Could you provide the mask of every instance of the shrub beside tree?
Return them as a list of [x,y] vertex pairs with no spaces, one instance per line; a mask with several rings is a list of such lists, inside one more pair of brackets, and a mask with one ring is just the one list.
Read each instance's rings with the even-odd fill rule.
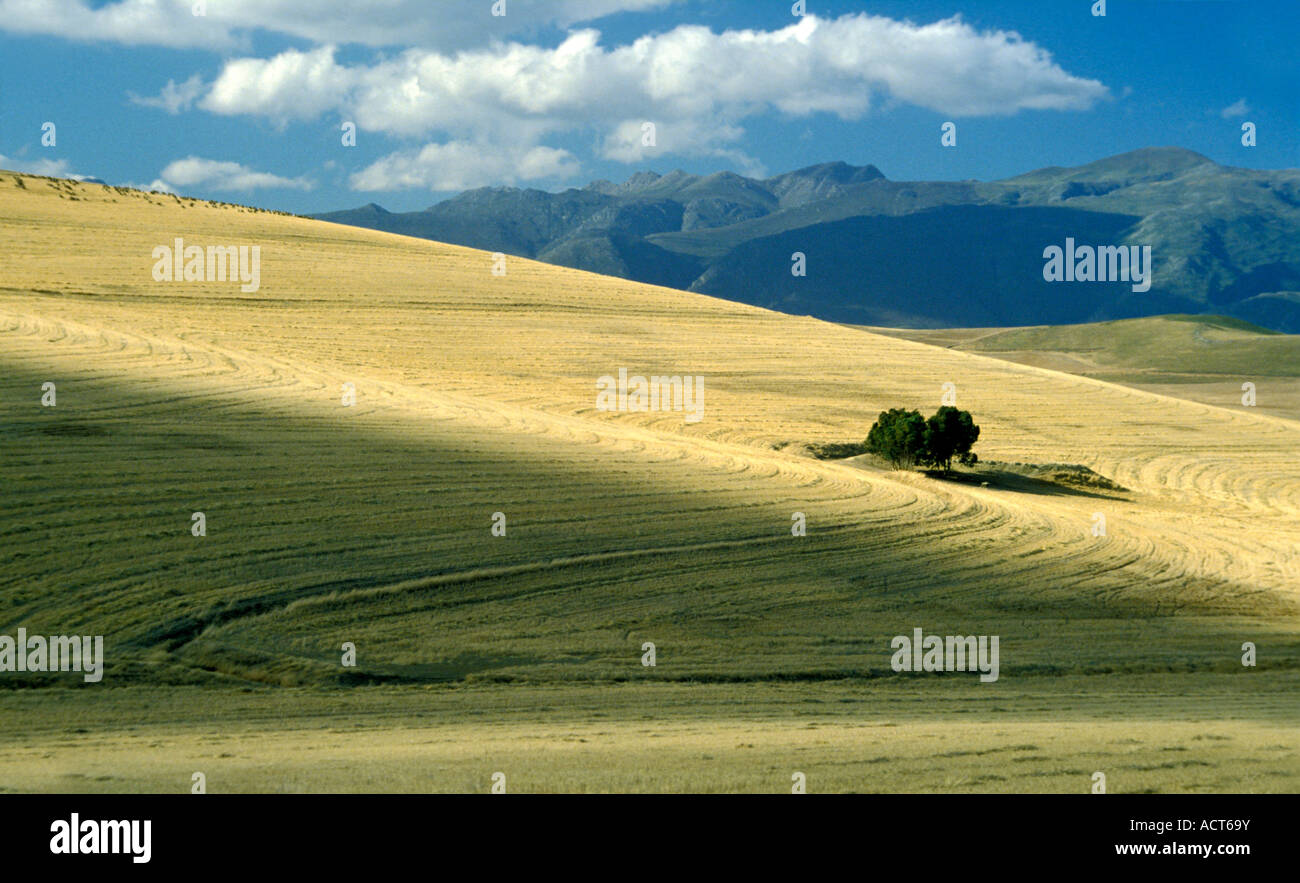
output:
[[894,468],[910,468],[916,464],[940,468],[946,473],[950,473],[954,457],[964,466],[974,465],[979,459],[971,450],[981,432],[969,413],[950,406],[943,406],[926,421],[918,411],[897,408],[882,412],[870,430],[865,445],[867,450],[889,461]]

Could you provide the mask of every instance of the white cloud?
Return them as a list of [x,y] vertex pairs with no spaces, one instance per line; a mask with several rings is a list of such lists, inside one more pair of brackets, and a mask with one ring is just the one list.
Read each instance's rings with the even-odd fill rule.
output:
[[15,157],[7,157],[0,154],[0,168],[23,173],[51,177],[70,178],[76,180],[84,180],[85,176],[76,175],[69,172],[69,162],[65,159],[53,159],[43,158],[32,160]]
[[185,188],[196,188],[215,191],[247,191],[264,188],[284,188],[308,190],[314,185],[304,178],[286,178],[268,173],[255,171],[235,162],[225,162],[191,156],[168,164],[149,188],[173,192]]
[[131,189],[146,191],[154,191],[179,195],[177,191],[170,185],[166,182],[160,179],[155,179],[149,184],[128,181],[121,184],[121,186]]
[[[758,177],[765,175],[765,168],[758,160],[739,149],[725,146],[742,141],[745,131],[737,126],[714,123],[710,121],[684,119],[662,124],[647,120],[625,120],[615,126],[600,144],[600,155],[604,158],[631,164],[640,163],[665,154],[682,154],[714,157],[728,160],[732,167],[747,175]],[[647,144],[648,136],[653,133],[653,144]],[[654,130],[647,130],[647,124],[654,124]]]
[[1236,117],[1244,116],[1250,113],[1250,109],[1245,99],[1243,98],[1221,110],[1221,116],[1225,119]]
[[205,16],[194,16],[192,0],[121,0],[92,6],[87,0],[0,0],[0,30],[24,34],[50,35],[85,41],[223,50],[249,45],[248,33],[260,30],[321,43],[357,43],[370,46],[433,46],[445,48],[481,44],[553,26],[564,28],[619,12],[650,10],[665,7],[681,0],[506,0],[506,16],[491,16],[491,0],[386,0],[382,2],[347,0],[207,0]]
[[452,142],[444,144],[429,144],[417,151],[395,153],[378,161],[351,177],[350,184],[354,190],[375,191],[425,188],[435,191],[455,191],[490,185],[512,184],[518,181],[534,181],[544,179],[566,180],[578,171],[578,163],[569,152],[544,146],[508,149],[484,149],[481,145],[465,142]]
[[[701,26],[683,26],[617,47],[605,47],[597,30],[577,30],[555,48],[503,42],[451,54],[415,48],[370,64],[339,64],[334,46],[285,51],[271,58],[240,58],[228,61],[198,106],[216,114],[264,116],[278,124],[316,120],[329,113],[357,123],[359,129],[404,138],[435,138],[431,156],[449,156],[457,168],[487,168],[488,161],[469,162],[454,145],[470,142],[510,163],[552,134],[595,130],[603,156],[630,163],[666,153],[724,157],[745,169],[759,169],[757,162],[738,149],[746,118],[772,112],[798,117],[826,111],[849,121],[863,117],[877,100],[910,103],[952,116],[1009,115],[1025,110],[1083,110],[1110,96],[1103,83],[1067,74],[1043,49],[1009,31],[978,31],[957,17],[925,25],[857,13],[830,20],[810,16],[774,31],[734,30],[717,33]],[[459,178],[461,173],[431,174],[419,154],[401,153],[375,164],[356,180],[414,180]],[[640,143],[641,125],[649,120],[657,125],[657,147],[648,150]]]
[[[231,57],[209,84],[197,75],[179,83],[171,79],[156,97],[131,96],[135,103],[177,113],[194,107],[219,115],[261,116],[275,124],[354,121],[360,131],[426,143],[397,151],[352,175],[353,186],[369,190],[411,186],[458,189],[465,183],[565,178],[577,172],[576,158],[545,143],[554,136],[593,136],[599,155],[631,164],[667,154],[718,157],[753,175],[763,166],[744,151],[745,121],[763,113],[799,117],[828,112],[846,120],[862,119],[877,104],[913,104],[953,117],[1007,115],[1027,110],[1084,110],[1109,97],[1106,85],[1067,73],[1043,49],[1012,32],[977,30],[957,17],[923,25],[860,13],[827,20],[809,15],[776,30],[725,30],[688,25],[612,47],[593,29],[571,30],[557,47],[509,41],[507,35],[595,20],[612,12],[663,7],[677,0],[507,0],[508,16],[495,18],[484,0],[453,9],[414,0],[361,3],[350,0],[232,0],[207,3],[207,17],[191,16],[189,0],[120,0],[92,9],[86,0],[0,0],[0,29],[98,39],[217,47],[236,44],[258,28],[325,43],[312,48],[285,50],[271,57]],[[309,187],[310,183],[193,157],[168,166],[156,183],[229,189]],[[339,45],[354,44],[418,46],[368,62],[340,62]],[[656,145],[641,143],[642,125],[656,125]]]
[[0,30],[19,34],[56,36],[82,41],[100,41],[134,45],[158,45],[176,47],[230,48],[238,44],[227,28],[215,25],[212,19],[192,15],[190,0],[124,0],[94,8],[82,0],[0,0]]
[[137,105],[162,109],[173,116],[184,110],[188,110],[204,91],[204,85],[199,75],[195,74],[179,85],[170,79],[157,97],[144,97],[128,92],[130,100]]
[[353,71],[335,64],[333,47],[322,47],[311,51],[288,50],[270,59],[244,58],[229,61],[200,104],[203,109],[218,113],[249,113],[266,116],[282,123],[289,120],[311,120],[339,107],[339,99],[352,88]]

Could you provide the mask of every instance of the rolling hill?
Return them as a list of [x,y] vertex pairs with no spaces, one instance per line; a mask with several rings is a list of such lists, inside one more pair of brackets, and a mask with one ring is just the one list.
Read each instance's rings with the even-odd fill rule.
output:
[[876,328],[876,332],[1113,382],[1217,406],[1237,406],[1246,396],[1244,384],[1254,385],[1255,407],[1262,413],[1300,420],[1300,336],[1278,333],[1232,318],[1201,315],[1173,315],[1054,327],[911,330]]
[[[0,464],[0,633],[104,634],[108,658],[101,686],[66,677],[0,674],[0,776],[14,789],[188,790],[191,771],[205,769],[215,790],[479,789],[493,769],[507,769],[522,790],[783,790],[805,766],[819,790],[1087,790],[1093,769],[1107,768],[1118,790],[1295,790],[1300,764],[1275,749],[1293,731],[1300,656],[1300,424],[1238,407],[1212,406],[713,298],[511,257],[500,277],[486,251],[267,212],[5,172],[0,175]],[[880,409],[937,406],[946,382],[981,424],[980,458],[1002,464],[1079,464],[1113,481],[1122,491],[1003,479],[999,467],[963,483],[886,469],[868,459],[817,461],[806,446],[861,439]],[[1001,680],[990,685],[963,674],[903,676],[890,669],[892,636],[926,633],[1001,636]],[[597,410],[597,379],[619,371],[705,377],[703,417]],[[260,289],[247,293],[234,281],[155,282],[153,249],[178,239],[200,246],[259,246]],[[1168,753],[1214,738],[1193,764]],[[1241,666],[1242,642],[1260,646],[1258,667]],[[42,406],[44,383],[56,384],[57,405]],[[356,646],[356,666],[341,666],[343,644]],[[205,513],[206,536],[192,534],[193,513]],[[807,518],[807,536],[791,535],[796,512]],[[642,665],[646,642],[656,645],[657,665]]]

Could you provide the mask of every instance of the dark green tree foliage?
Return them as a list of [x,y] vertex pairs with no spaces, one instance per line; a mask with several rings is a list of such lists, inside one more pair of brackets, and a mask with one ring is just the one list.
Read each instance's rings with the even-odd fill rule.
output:
[[896,408],[881,413],[871,428],[865,443],[867,451],[888,460],[894,468],[909,468],[915,464],[938,467],[949,473],[954,457],[963,465],[972,466],[979,458],[970,450],[978,439],[980,431],[969,413],[950,406],[943,406],[927,421],[915,410]]
[[979,437],[979,427],[974,424],[970,413],[951,406],[942,406],[926,423],[924,431],[923,450],[917,458],[917,462],[942,468],[945,473],[950,471],[953,458],[957,458],[962,465],[973,465],[979,458],[970,450]]
[[924,437],[927,423],[918,411],[896,408],[881,413],[870,430],[866,442],[867,450],[889,461],[894,468],[911,467],[924,452]]

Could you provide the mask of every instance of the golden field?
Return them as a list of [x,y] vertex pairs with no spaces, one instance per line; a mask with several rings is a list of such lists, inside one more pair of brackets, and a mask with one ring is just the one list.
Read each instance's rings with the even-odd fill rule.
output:
[[[0,674],[0,785],[11,790],[189,790],[189,770],[207,769],[210,790],[486,790],[491,771],[506,771],[512,790],[788,790],[791,771],[808,769],[810,791],[1089,790],[1092,771],[1112,769],[1110,790],[1296,790],[1300,671],[1300,422],[1238,406],[1207,404],[709,298],[510,258],[502,277],[484,252],[254,210],[0,172],[0,475],[0,633],[104,634],[107,662],[102,684]],[[981,427],[981,467],[970,483],[884,469],[867,459],[817,461],[806,446],[863,439],[877,412],[896,405],[933,411],[947,382]],[[894,674],[889,640],[919,627],[929,634],[1000,635],[1001,679],[986,685],[970,673]],[[233,282],[154,282],[152,250],[180,236],[187,244],[260,246],[261,289],[246,294]],[[703,418],[596,410],[596,379],[627,372],[705,377]],[[1125,490],[1016,479],[996,464],[1082,464]],[[356,644],[357,667],[340,666],[342,643]],[[1240,664],[1245,641],[1258,645],[1258,666]],[[57,406],[41,407],[44,382],[57,384]],[[793,513],[807,516],[807,537],[791,536]],[[656,644],[657,666],[641,665],[643,642]],[[191,535],[191,513],[202,511],[208,535]],[[506,514],[506,537],[490,532],[495,512]],[[356,387],[356,406],[341,405],[345,383]]]
[[1300,335],[1278,333],[1223,316],[1170,315],[1074,325],[992,329],[867,329],[894,336],[1121,384],[1147,391],[1221,407],[1238,408],[1249,398],[1244,385],[1253,384],[1256,413],[1300,420]]

